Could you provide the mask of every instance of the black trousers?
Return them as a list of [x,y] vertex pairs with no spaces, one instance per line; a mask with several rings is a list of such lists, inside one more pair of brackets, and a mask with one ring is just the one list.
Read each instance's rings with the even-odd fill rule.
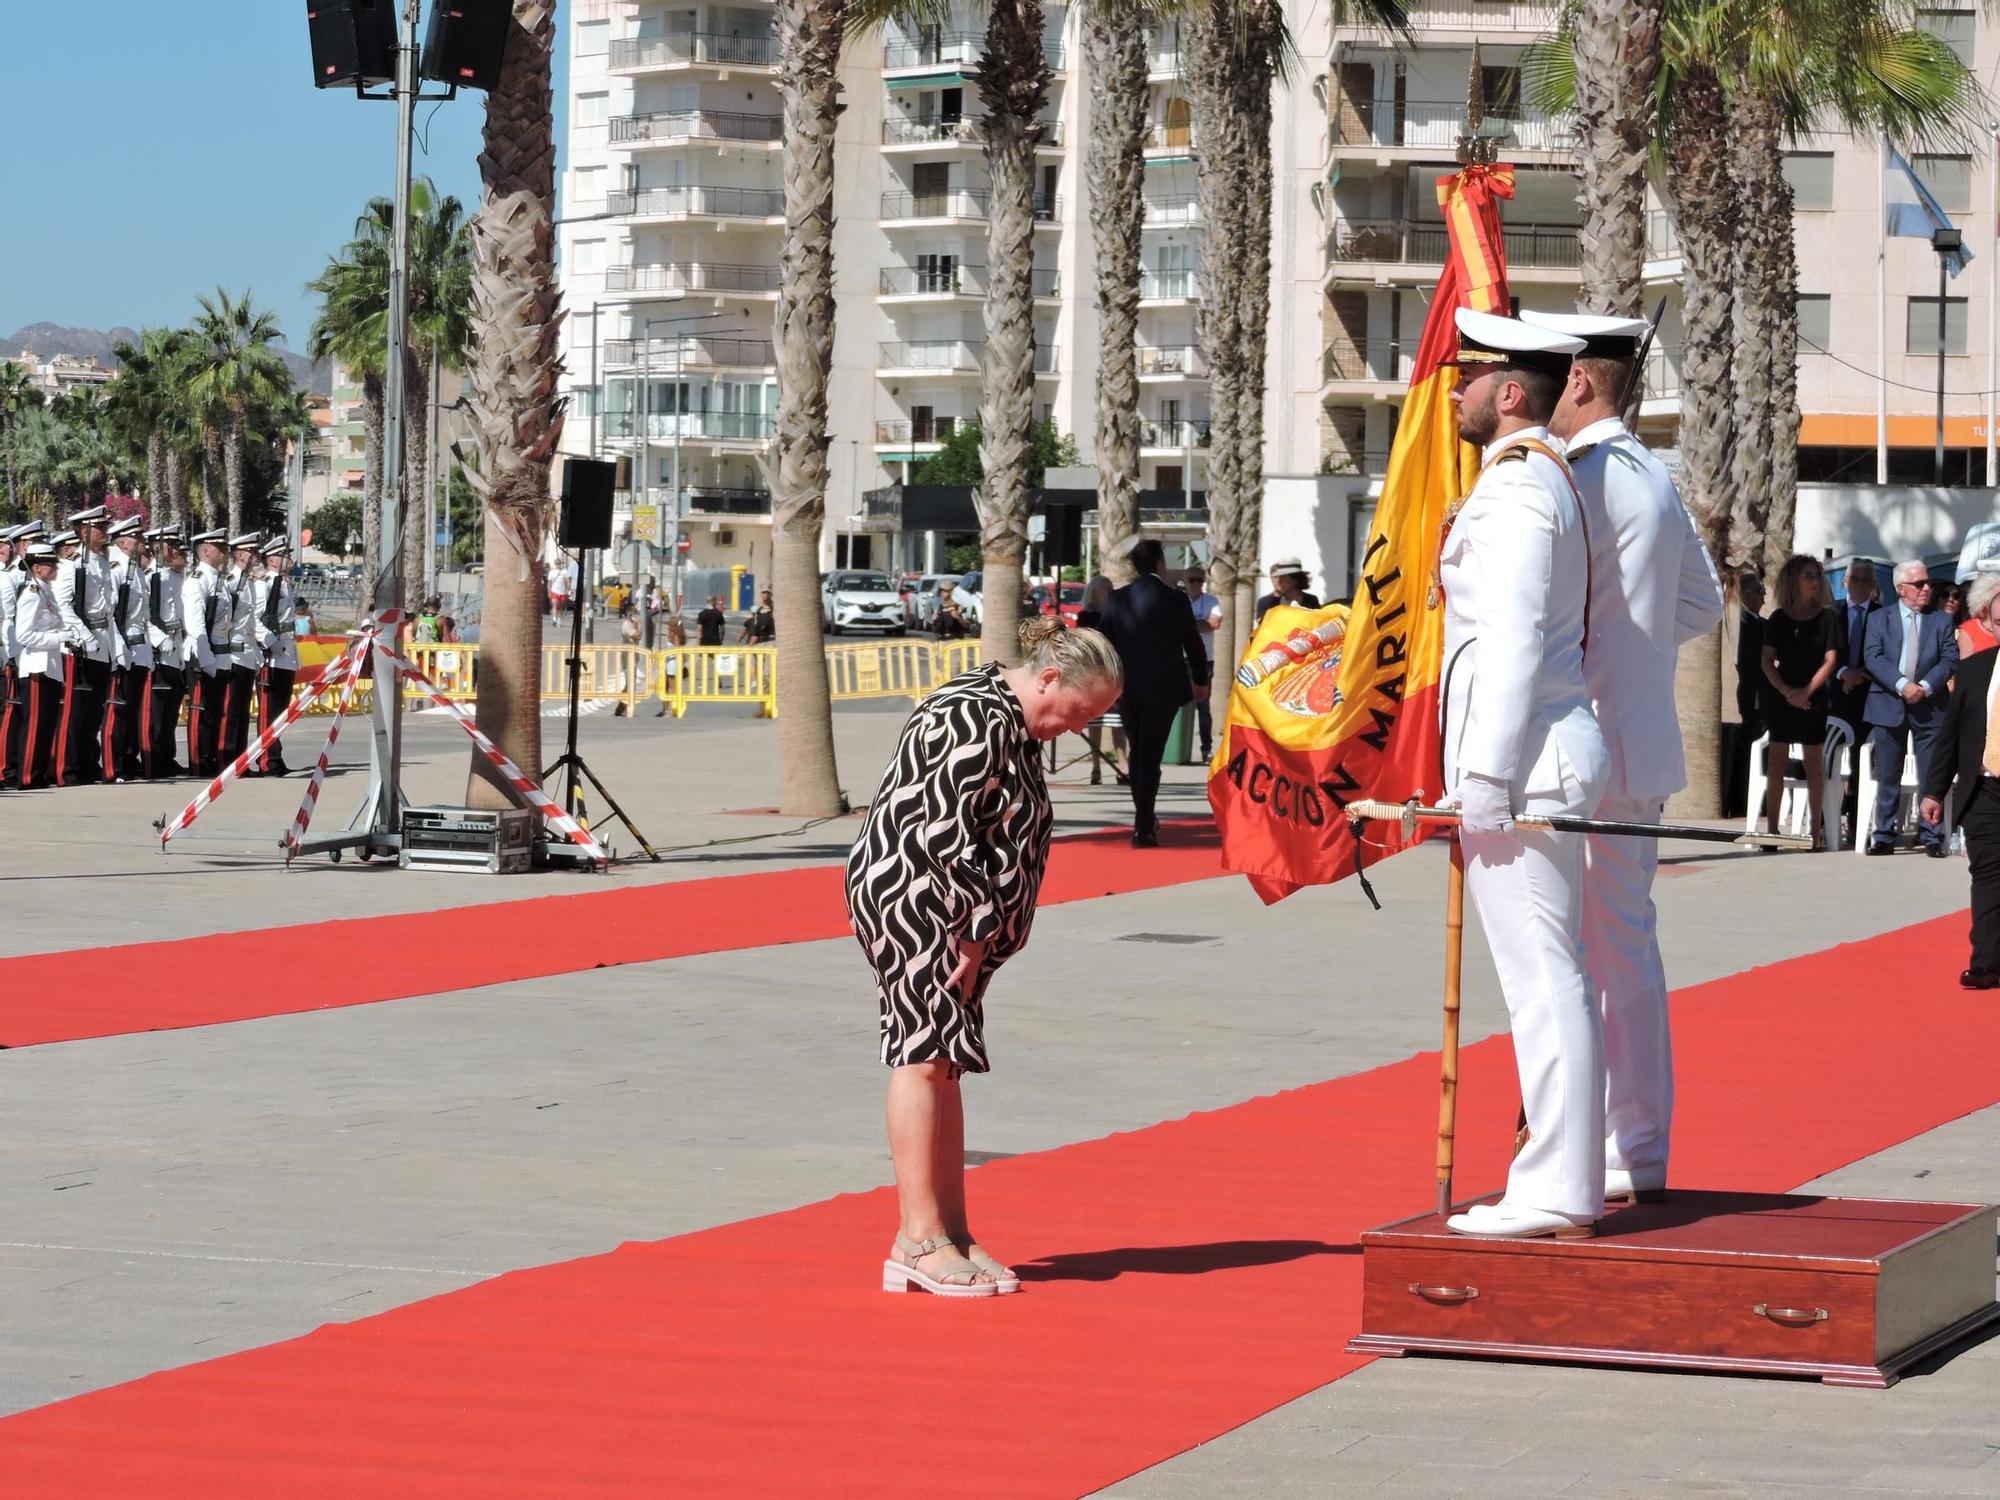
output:
[[2000,781],[1982,776],[1964,810],[1960,825],[1965,835],[1971,875],[1971,968],[2000,973]]
[[139,745],[145,707],[146,668],[139,666],[113,668],[102,732],[101,762],[106,781],[116,777],[136,779],[141,772]]
[[[258,709],[257,726],[259,734],[283,716],[291,704],[296,671],[270,667],[265,669],[265,680],[258,690]],[[284,760],[281,740],[274,740],[254,769],[284,775],[289,769]]]
[[1202,760],[1207,761],[1212,756],[1213,736],[1210,700],[1204,697],[1194,705],[1196,713],[1199,738],[1199,748]]
[[104,776],[101,749],[101,733],[113,672],[111,663],[75,653],[65,658],[67,675],[61,715],[61,752],[58,785],[75,785],[97,781]]
[[220,766],[227,766],[242,755],[248,744],[250,717],[256,693],[257,668],[233,665],[226,674],[217,674],[225,684],[222,730],[218,761]]
[[229,669],[224,667],[212,674],[205,674],[192,665],[187,669],[193,692],[193,707],[188,719],[189,769],[199,776],[212,777],[218,772],[218,755],[223,717],[224,701],[229,680]]
[[13,727],[16,716],[24,710],[16,664],[9,661],[0,664],[0,784],[9,784],[14,780]]
[[1135,815],[1134,832],[1151,833],[1157,830],[1155,807],[1161,779],[1161,767],[1166,744],[1179,708],[1176,704],[1128,704],[1121,706],[1120,714],[1127,737],[1130,785]]
[[186,693],[186,671],[178,665],[156,664],[146,679],[146,716],[142,730],[140,752],[142,773],[147,780],[163,779],[176,773],[175,738],[182,703]]
[[19,698],[6,718],[9,738],[7,786],[18,788],[46,787],[54,784],[57,758],[57,740],[65,691],[64,684],[41,673],[22,673],[18,685]]

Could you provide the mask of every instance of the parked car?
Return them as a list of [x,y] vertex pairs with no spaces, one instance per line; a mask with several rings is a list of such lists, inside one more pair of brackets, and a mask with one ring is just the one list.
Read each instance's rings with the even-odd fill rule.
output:
[[968,623],[976,625],[981,622],[982,590],[983,578],[980,572],[971,572],[963,575],[951,591],[951,597],[958,605]]
[[892,578],[885,573],[838,571],[828,575],[822,587],[822,620],[827,633],[837,635],[846,630],[878,629],[890,634],[901,635],[905,629],[902,599]]
[[955,574],[926,574],[919,578],[912,599],[916,626],[925,629],[933,629],[942,603],[949,597],[960,576]]
[[1029,602],[1035,613],[1048,615],[1059,610],[1064,623],[1075,626],[1083,607],[1085,587],[1082,583],[1066,582],[1060,585],[1059,601],[1052,599],[1050,585],[1036,585],[1029,592]]

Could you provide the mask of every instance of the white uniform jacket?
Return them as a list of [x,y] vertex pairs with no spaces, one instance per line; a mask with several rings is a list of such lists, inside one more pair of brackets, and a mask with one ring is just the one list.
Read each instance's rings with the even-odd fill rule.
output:
[[151,669],[153,659],[147,628],[146,576],[136,556],[120,553],[110,567],[114,601],[114,623],[122,640],[129,665],[144,670]]
[[1449,529],[1441,552],[1440,579],[1446,606],[1443,740],[1447,789],[1469,774],[1508,784],[1517,811],[1530,799],[1595,805],[1604,783],[1606,748],[1589,705],[1582,666],[1588,550],[1583,515],[1563,461],[1523,448],[1529,442],[1550,443],[1545,427],[1511,433],[1486,447],[1480,476]]
[[185,575],[182,570],[156,567],[148,573],[145,581],[147,634],[149,644],[158,663],[178,667],[184,664],[188,655],[185,628]]
[[20,595],[29,581],[24,569],[17,564],[0,571],[0,659],[11,663],[18,654],[14,619]]
[[230,596],[216,568],[202,561],[187,575],[183,588],[183,620],[187,643],[187,660],[205,675],[213,675],[230,665]]
[[115,598],[109,564],[103,555],[85,550],[72,560],[61,563],[52,588],[69,641],[75,654],[119,666],[127,664],[124,643],[113,622]]
[[1568,443],[1573,472],[1585,506],[1591,542],[1591,609],[1583,672],[1610,757],[1607,799],[1663,800],[1686,785],[1681,737],[1673,698],[1678,646],[1713,629],[1721,619],[1724,598],[1712,561],[1663,463],[1615,418],[1607,418],[1578,431]]
[[64,680],[63,652],[70,639],[53,587],[30,577],[19,595],[15,610],[14,635],[19,648],[18,671],[25,676],[41,673],[59,683]]
[[276,572],[269,572],[257,582],[255,628],[256,638],[265,659],[272,668],[283,671],[297,671],[299,660],[294,634],[295,598],[290,579]]
[[261,588],[260,581],[248,570],[239,568],[232,571],[222,586],[231,614],[228,636],[230,658],[235,667],[252,671],[264,664],[264,655],[258,641],[256,610]]

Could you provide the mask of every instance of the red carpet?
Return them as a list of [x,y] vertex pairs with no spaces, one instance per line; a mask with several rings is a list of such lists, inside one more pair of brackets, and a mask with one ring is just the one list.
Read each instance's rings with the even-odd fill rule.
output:
[[[407,914],[323,922],[170,941],[26,956],[0,961],[0,1047],[8,1048],[350,1006],[634,963],[848,936],[842,869],[825,866],[659,884]],[[1043,887],[1044,905],[1177,885],[1222,874],[1213,822],[1201,819],[1165,823],[1162,848],[1137,851],[1125,829],[1057,839]],[[215,975],[265,973],[276,954],[310,954],[316,961],[287,967],[283,984],[216,984]],[[96,973],[145,974],[144,985],[78,985],[79,960]]]
[[[1083,1494],[1221,1433],[1356,1367],[1341,1348],[1358,1321],[1360,1230],[1429,1206],[1436,1087],[1434,1054],[1396,1065],[1122,1135],[981,1167],[973,1178],[978,1220],[1033,1281],[1019,1297],[969,1304],[879,1293],[874,1258],[887,1243],[894,1213],[886,1190],[519,1274],[292,1341],[137,1381],[0,1422],[0,1471],[9,1500],[423,1497],[871,1496],[925,1491],[994,1497]],[[1956,989],[1965,924],[1958,916],[1684,991],[1675,1001],[1682,1087],[1676,1180],[1720,1189],[1783,1190],[2000,1099],[2000,1006]],[[1499,1183],[1512,1133],[1516,1094],[1504,1038],[1465,1051],[1462,1193]],[[1861,972],[1899,976],[1894,1007],[1853,977]],[[1429,1006],[1429,995],[1396,994],[1383,1004]]]

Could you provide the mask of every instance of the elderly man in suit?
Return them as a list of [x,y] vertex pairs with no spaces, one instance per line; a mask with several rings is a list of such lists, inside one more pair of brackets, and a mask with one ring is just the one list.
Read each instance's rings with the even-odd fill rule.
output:
[[[1893,573],[1898,603],[1877,611],[1866,625],[1863,660],[1870,680],[1864,711],[1878,789],[1868,855],[1891,853],[1896,839],[1895,817],[1905,750],[1914,741],[1918,784],[1924,784],[1945,708],[1946,686],[1957,664],[1957,644],[1952,620],[1943,613],[1924,613],[1931,585],[1921,561],[1905,561]],[[1940,859],[1948,853],[1939,821],[1920,814],[1919,838],[1927,854]]]
[[1111,593],[1098,627],[1113,643],[1122,663],[1124,688],[1118,707],[1128,742],[1129,777],[1135,813],[1133,842],[1136,847],[1158,846],[1158,823],[1155,808],[1165,747],[1176,715],[1182,705],[1207,698],[1211,673],[1189,598],[1160,579],[1165,550],[1157,540],[1145,537],[1130,549],[1130,561],[1137,575],[1132,583]]
[[[1943,714],[1922,787],[1921,817],[1932,823],[1940,822],[1944,797],[1951,796],[1955,824],[1964,831],[1971,875],[1971,958],[1959,981],[1965,989],[2000,989],[2000,719],[1993,701],[2000,653],[1988,649],[1965,659],[1958,669],[1957,681]],[[2000,595],[2000,572],[1978,573],[1967,592],[1967,616],[1992,628]]]

